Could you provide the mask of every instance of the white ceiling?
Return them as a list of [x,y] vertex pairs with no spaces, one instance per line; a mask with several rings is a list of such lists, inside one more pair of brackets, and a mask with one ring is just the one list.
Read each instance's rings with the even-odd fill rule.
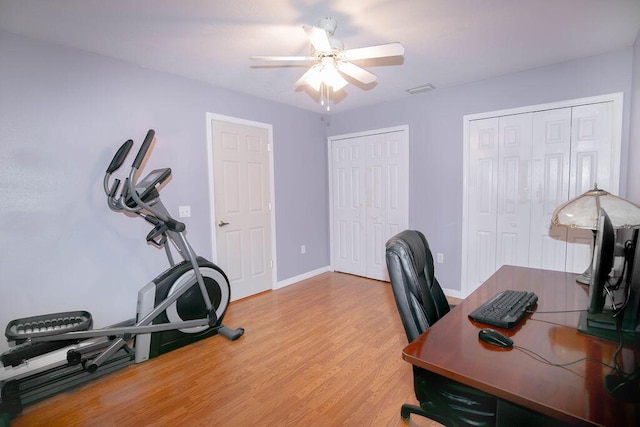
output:
[[339,23],[335,36],[343,41],[346,49],[397,41],[405,46],[404,60],[381,64],[363,63],[368,70],[378,75],[378,83],[365,87],[349,84],[336,99],[331,111],[340,111],[411,96],[404,90],[429,83],[440,89],[632,46],[640,29],[640,0],[275,0],[0,0],[0,29],[120,59],[146,67],[206,82],[213,85],[319,112],[323,111],[314,93],[294,88],[294,83],[306,70],[301,67],[264,67],[269,64],[248,60],[251,55],[306,55],[311,51],[301,25],[316,25],[319,18],[330,15]]

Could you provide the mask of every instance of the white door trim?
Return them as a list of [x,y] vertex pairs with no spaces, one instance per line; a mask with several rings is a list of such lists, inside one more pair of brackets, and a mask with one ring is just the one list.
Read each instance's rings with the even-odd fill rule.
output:
[[[334,140],[340,140],[393,132],[400,131],[405,131],[406,139],[408,145],[406,149],[410,150],[409,125],[401,125],[392,127],[370,130],[359,132],[331,136],[327,138],[328,150],[328,176],[330,225],[329,223],[330,237],[330,267],[331,271],[335,271],[334,266],[334,241],[333,206],[333,188],[332,181],[333,177],[332,173],[333,169],[332,150],[332,144]],[[405,223],[409,225],[408,216],[409,196],[408,195]],[[407,168],[409,168],[409,164],[407,164]],[[410,175],[408,180],[410,183]],[[408,157],[410,160],[410,155]]]
[[274,161],[273,126],[270,124],[207,112],[206,114],[207,138],[207,155],[209,182],[210,217],[211,231],[212,253],[213,262],[217,262],[217,242],[215,225],[216,223],[215,212],[214,183],[213,156],[213,128],[212,123],[214,120],[265,129],[268,131],[269,157],[269,179],[271,203],[270,221],[271,233],[271,251],[272,265],[271,286],[273,290],[277,282],[277,269],[276,234],[275,207]]
[[463,210],[462,225],[461,290],[463,298],[469,295],[466,270],[468,246],[468,209],[469,155],[470,122],[474,120],[540,111],[606,102],[613,102],[613,112],[612,127],[613,131],[612,140],[613,151],[611,157],[612,179],[617,185],[611,191],[619,195],[620,177],[620,167],[622,136],[623,102],[623,92],[616,93],[536,105],[527,106],[510,109],[467,115],[463,116]]

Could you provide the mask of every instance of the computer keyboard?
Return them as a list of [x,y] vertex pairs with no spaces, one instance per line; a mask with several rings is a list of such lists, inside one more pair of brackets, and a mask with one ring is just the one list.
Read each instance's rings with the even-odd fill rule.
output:
[[468,317],[473,320],[495,326],[505,328],[511,328],[517,325],[527,313],[528,310],[535,305],[538,299],[537,295],[532,292],[510,290],[506,290],[497,294],[491,299],[487,301],[470,313]]

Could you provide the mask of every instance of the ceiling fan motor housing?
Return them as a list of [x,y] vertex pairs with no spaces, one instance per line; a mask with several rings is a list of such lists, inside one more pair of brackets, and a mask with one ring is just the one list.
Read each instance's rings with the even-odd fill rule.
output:
[[334,34],[335,30],[337,27],[337,22],[334,18],[330,17],[323,17],[325,18],[321,18],[318,22],[318,27],[324,29],[327,33],[330,36]]

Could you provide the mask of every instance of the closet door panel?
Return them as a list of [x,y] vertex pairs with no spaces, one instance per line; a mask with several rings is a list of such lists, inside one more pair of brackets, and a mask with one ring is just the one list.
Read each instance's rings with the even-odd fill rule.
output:
[[364,219],[364,178],[365,174],[364,163],[364,151],[358,142],[350,139],[335,141],[332,147],[332,153],[333,171],[332,175],[334,228],[334,269],[359,275],[365,275],[366,269],[366,260],[365,245],[363,240],[365,229],[363,225]]
[[407,228],[408,228],[407,211],[409,194],[409,173],[408,162],[409,157],[406,132],[393,132],[385,134],[386,166],[386,174],[385,172],[386,185],[385,189],[386,193],[385,215],[386,219],[385,231],[388,237],[392,236]]
[[389,280],[386,264],[385,251],[385,243],[390,237],[408,227],[405,208],[408,204],[408,152],[403,140],[405,132],[389,132],[366,137],[364,143],[366,155],[366,172],[367,182],[365,190],[366,204],[366,237],[367,261],[366,276],[372,278],[380,280]]
[[366,238],[365,236],[367,255],[366,276],[372,278],[383,279],[386,273],[386,264],[384,254],[384,249],[387,236],[385,231],[386,215],[385,207],[387,195],[386,161],[385,157],[386,151],[384,134],[368,136],[364,138],[364,147],[366,155],[366,182],[365,189],[366,211]]
[[612,122],[612,114],[613,110],[612,101],[600,103],[574,107],[572,121],[572,163],[576,165],[575,169],[572,168],[570,176],[570,199],[592,189],[597,182],[598,187],[614,193],[618,192],[616,188],[611,188],[614,182],[613,172],[617,168],[613,165],[612,146],[613,141]]
[[530,207],[532,138],[531,112],[530,113],[501,117],[499,121],[498,178],[497,187],[497,255],[495,269],[503,265],[527,266],[529,262]]
[[468,232],[467,281],[477,287],[489,277],[495,271],[496,261],[496,247],[497,225],[496,221],[498,198],[499,118],[490,118],[470,122],[470,139],[468,216],[469,222]]
[[531,206],[531,241],[529,267],[564,271],[566,263],[566,242],[567,230],[563,227],[552,227],[551,222],[552,215],[556,207],[568,200],[569,184],[569,175],[571,152],[571,108],[558,109],[535,112],[532,117],[533,153],[532,195]]
[[[597,184],[598,187],[617,194],[617,183],[613,174],[617,167],[613,162],[612,148],[613,140],[613,102],[605,102],[572,107],[571,163],[569,193],[569,200],[591,189]],[[585,271],[589,266],[593,249],[593,234],[590,230],[568,229],[568,238],[566,271],[581,273]]]

